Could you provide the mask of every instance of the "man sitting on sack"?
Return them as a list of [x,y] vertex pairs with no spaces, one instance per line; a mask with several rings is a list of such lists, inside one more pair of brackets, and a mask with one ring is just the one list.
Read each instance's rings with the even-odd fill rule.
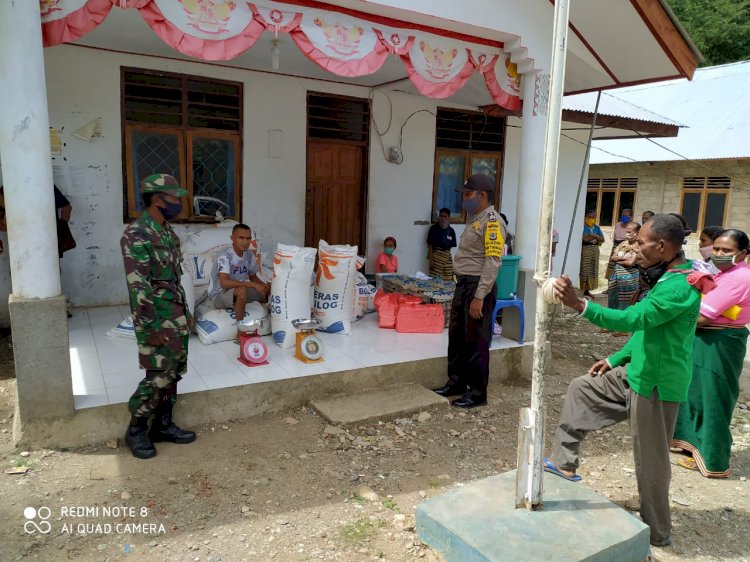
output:
[[[258,277],[258,265],[255,254],[250,248],[252,240],[252,233],[250,227],[244,224],[238,224],[233,227],[231,237],[232,245],[218,255],[212,273],[212,289],[209,298],[217,309],[222,308],[233,309],[236,321],[241,321],[245,315],[245,304],[252,302],[266,302],[270,288],[270,284],[263,281]],[[239,331],[235,343],[239,342]]]

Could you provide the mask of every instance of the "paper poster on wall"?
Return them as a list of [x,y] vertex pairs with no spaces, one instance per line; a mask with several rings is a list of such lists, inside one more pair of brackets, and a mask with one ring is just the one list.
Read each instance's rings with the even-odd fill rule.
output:
[[70,195],[71,193],[71,182],[70,173],[67,165],[61,165],[53,164],[52,168],[53,178],[53,182],[62,193]]

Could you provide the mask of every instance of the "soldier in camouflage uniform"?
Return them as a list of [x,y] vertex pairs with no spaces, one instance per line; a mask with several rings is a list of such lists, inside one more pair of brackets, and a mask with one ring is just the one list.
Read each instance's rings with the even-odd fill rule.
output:
[[[172,411],[176,400],[177,384],[187,369],[188,339],[192,320],[180,278],[182,273],[180,243],[168,221],[174,219],[181,211],[181,198],[187,194],[174,177],[164,174],[154,174],[142,180],[140,191],[145,207],[143,215],[127,227],[121,240],[121,245],[141,368],[147,371],[128,404],[132,417],[124,440],[136,458],[151,458],[157,454],[152,442],[190,443],[196,439],[196,433],[180,429],[172,420]],[[149,420],[153,420],[149,431]]]

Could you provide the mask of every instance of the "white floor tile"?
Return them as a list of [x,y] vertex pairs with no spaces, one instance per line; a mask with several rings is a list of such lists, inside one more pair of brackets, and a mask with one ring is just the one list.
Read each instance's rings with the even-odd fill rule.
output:
[[231,359],[225,354],[219,350],[209,353],[190,352],[188,355],[188,362],[200,376],[209,376],[213,373],[220,372],[231,372],[238,369],[239,362],[235,359]]
[[109,404],[107,393],[103,390],[99,393],[95,394],[86,394],[80,395],[74,393],[74,408],[77,410],[94,407],[103,406]]
[[203,391],[208,390],[208,387],[203,379],[197,374],[189,372],[178,382],[178,394]]
[[75,395],[84,395],[102,393],[106,396],[105,386],[105,382],[102,376],[98,356],[95,350],[91,349],[86,351],[82,351],[77,348],[71,348],[70,352],[71,372],[73,391]]
[[330,353],[325,360],[323,364],[327,371],[332,373],[335,372],[351,370],[364,368],[363,364],[353,358],[339,354]]
[[102,374],[106,388],[122,386],[130,386],[134,389],[138,382],[145,377],[145,371],[138,368],[133,369],[131,365],[130,369],[117,372],[105,372]]
[[249,377],[237,370],[232,372],[220,373],[215,373],[205,376],[201,376],[208,389],[217,389],[244,385],[249,384],[252,382]]
[[240,365],[240,368],[245,375],[250,379],[252,383],[257,383],[280,380],[284,380],[289,378],[292,376],[277,362],[269,362],[269,364],[252,367],[248,367],[244,365]]
[[119,404],[127,402],[136,389],[136,383],[131,385],[123,386],[108,387],[107,390],[108,404]]

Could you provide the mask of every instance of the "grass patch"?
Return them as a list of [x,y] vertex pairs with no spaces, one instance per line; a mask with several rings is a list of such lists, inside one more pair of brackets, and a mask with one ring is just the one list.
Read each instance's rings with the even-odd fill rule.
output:
[[391,510],[395,510],[397,506],[396,502],[391,498],[385,498],[387,499],[383,500],[382,505],[386,508]]
[[367,517],[362,517],[357,520],[340,528],[339,535],[342,540],[349,543],[361,543],[369,541],[377,535],[379,529],[384,527],[387,524],[381,520],[371,520]]
[[352,501],[356,503],[361,505],[365,503],[367,501],[364,497],[357,493],[352,494]]

